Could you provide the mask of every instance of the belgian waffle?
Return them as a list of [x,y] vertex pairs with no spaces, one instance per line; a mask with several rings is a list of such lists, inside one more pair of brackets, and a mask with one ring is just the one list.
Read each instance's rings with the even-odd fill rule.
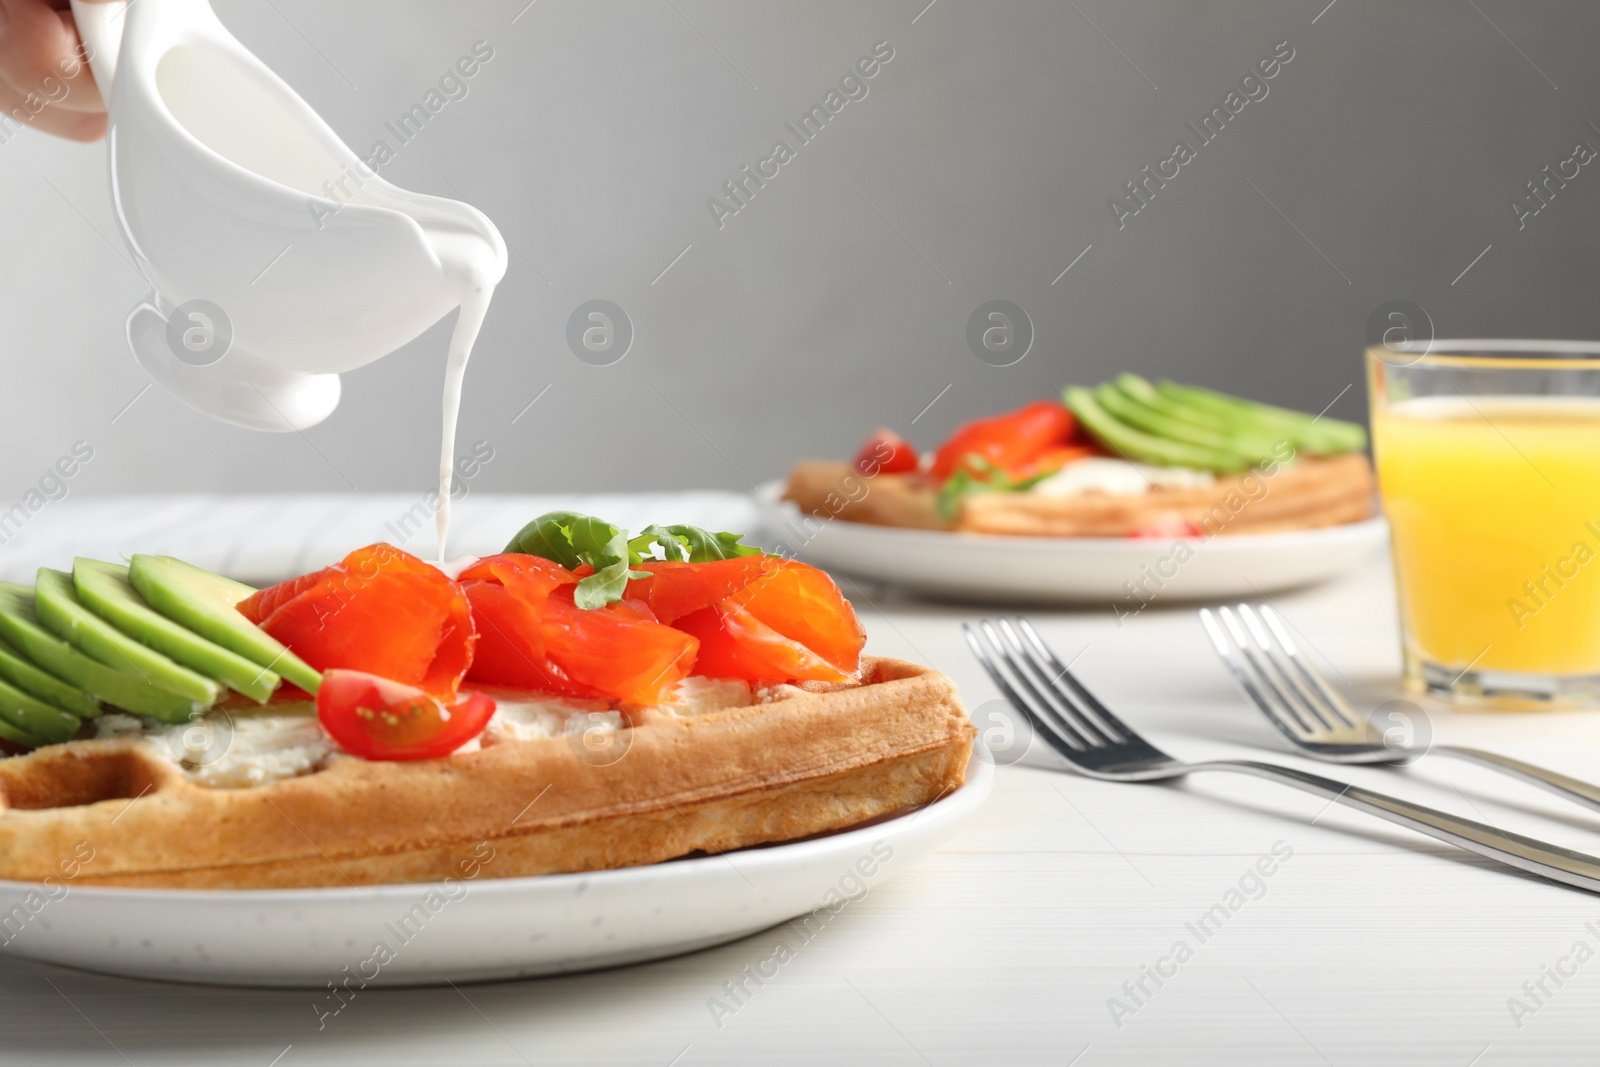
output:
[[1029,492],[979,492],[961,498],[953,517],[940,513],[938,484],[921,474],[881,474],[869,478],[843,462],[808,461],[793,467],[784,495],[808,515],[880,525],[999,535],[1049,537],[1120,537],[1174,522],[1189,523],[1207,536],[1277,532],[1357,522],[1372,516],[1374,485],[1370,464],[1363,454],[1354,453],[1328,458],[1304,457],[1271,473],[1261,470],[1217,478],[1210,486],[1190,488],[1158,487],[1136,497],[1090,492],[1065,497]]
[[657,709],[638,713],[616,737],[620,756],[596,761],[566,737],[485,739],[482,748],[434,760],[383,763],[342,756],[307,774],[257,786],[220,788],[195,782],[175,760],[141,737],[71,741],[0,762],[0,878],[34,881],[58,875],[63,860],[93,849],[75,884],[201,888],[313,887],[443,880],[471,867],[489,878],[604,869],[658,862],[694,852],[718,852],[830,831],[932,801],[961,785],[975,734],[950,680],[936,671],[900,661],[866,657],[859,684],[785,687],[769,701],[681,716]]

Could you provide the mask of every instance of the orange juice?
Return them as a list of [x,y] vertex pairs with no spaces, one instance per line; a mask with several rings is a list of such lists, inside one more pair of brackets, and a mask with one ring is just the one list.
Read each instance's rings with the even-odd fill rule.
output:
[[1509,671],[1561,676],[1600,674],[1600,398],[1543,396],[1463,396],[1458,394],[1402,400],[1374,411],[1374,447],[1385,510],[1391,524],[1395,567],[1410,654],[1449,670]]

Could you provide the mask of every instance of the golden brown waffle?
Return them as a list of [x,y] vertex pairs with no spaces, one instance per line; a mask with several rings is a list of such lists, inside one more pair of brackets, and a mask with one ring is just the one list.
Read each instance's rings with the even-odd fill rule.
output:
[[1261,533],[1322,527],[1364,520],[1373,514],[1374,483],[1370,464],[1362,453],[1325,458],[1302,458],[1269,474],[1261,470],[1220,478],[1204,488],[1156,488],[1138,496],[1117,496],[1094,492],[1065,497],[1025,492],[976,493],[963,497],[953,520],[939,514],[937,484],[920,474],[884,475],[868,478],[844,463],[809,461],[797,465],[790,474],[784,497],[820,521],[832,517],[869,524],[1013,536],[1068,537],[1121,537],[1169,523],[1190,522],[1208,536]]
[[648,710],[615,739],[627,749],[615,762],[596,761],[566,737],[502,741],[440,760],[386,763],[339,757],[315,772],[257,787],[222,789],[195,784],[154,746],[137,739],[78,740],[0,762],[0,879],[43,880],[88,845],[93,857],[75,878],[77,884],[211,888],[305,887],[431,881],[463,876],[504,877],[602,869],[652,863],[697,851],[718,852],[840,829],[884,814],[933,801],[962,783],[975,732],[948,677],[912,663],[864,657],[861,685],[790,688],[777,700],[684,717]]

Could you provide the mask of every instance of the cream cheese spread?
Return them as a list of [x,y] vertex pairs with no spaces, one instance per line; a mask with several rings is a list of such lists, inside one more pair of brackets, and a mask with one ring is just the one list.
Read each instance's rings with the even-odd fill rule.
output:
[[1208,471],[1179,467],[1159,467],[1108,457],[1088,457],[1067,464],[1060,470],[1036,483],[1029,491],[1044,496],[1069,497],[1095,492],[1113,496],[1139,496],[1160,488],[1181,489],[1204,488],[1214,483],[1216,477]]
[[[135,738],[172,763],[194,784],[217,788],[258,787],[320,770],[333,759],[348,758],[322,728],[310,701],[275,704],[265,709],[214,710],[188,723],[173,724],[112,712],[95,719],[97,738]],[[496,710],[483,734],[456,750],[455,754],[474,752],[486,745],[622,730],[626,717],[609,702],[488,690],[496,700]],[[747,682],[695,676],[679,681],[663,703],[651,709],[675,716],[688,717],[759,702]]]

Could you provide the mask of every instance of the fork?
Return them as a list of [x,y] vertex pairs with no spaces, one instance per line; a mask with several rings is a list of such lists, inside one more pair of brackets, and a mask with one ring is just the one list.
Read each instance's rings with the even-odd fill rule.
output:
[[[1237,608],[1240,623],[1228,607],[1200,610],[1200,619],[1218,653],[1247,697],[1294,746],[1316,759],[1338,763],[1393,763],[1405,760],[1412,750],[1389,743],[1383,734],[1359,714],[1300,651],[1272,607],[1262,606],[1258,613],[1242,602]],[[1480,764],[1540,787],[1587,807],[1600,809],[1600,787],[1559,773],[1480,749],[1449,745],[1432,745],[1423,750]]]
[[1038,734],[1083,775],[1109,781],[1146,782],[1178,778],[1197,771],[1231,771],[1275,781],[1356,809],[1518,869],[1593,892],[1600,892],[1600,859],[1555,845],[1371,790],[1282,766],[1247,760],[1214,760],[1190,764],[1165,754],[1129,728],[1086,689],[1023,617],[1014,625],[1008,620],[978,622],[983,636],[969,623],[961,627],[973,652],[1007,700],[1025,716]]

